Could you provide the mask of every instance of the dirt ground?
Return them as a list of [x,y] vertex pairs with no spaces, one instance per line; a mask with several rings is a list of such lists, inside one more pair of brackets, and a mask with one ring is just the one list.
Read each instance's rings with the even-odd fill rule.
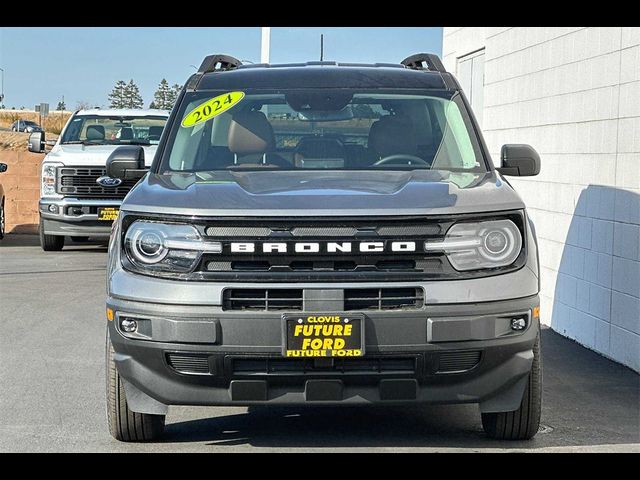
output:
[[[23,132],[0,131],[0,157],[2,151],[27,151],[28,138],[30,134]],[[56,134],[46,132],[46,140],[57,140],[58,135]]]

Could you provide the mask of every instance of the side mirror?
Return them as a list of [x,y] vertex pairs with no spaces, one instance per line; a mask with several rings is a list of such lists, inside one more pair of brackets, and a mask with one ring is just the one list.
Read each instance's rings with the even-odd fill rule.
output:
[[497,169],[502,175],[519,176],[534,176],[539,174],[541,166],[540,158],[537,152],[531,146],[524,144],[508,144],[502,146],[501,155],[502,167]]
[[131,179],[138,179],[144,176],[148,170],[145,166],[145,157],[143,147],[130,145],[119,147],[111,153],[107,160],[106,167],[106,176],[113,178],[118,178],[122,180]]
[[28,144],[28,151],[36,153],[41,153],[45,152],[45,131],[38,131],[30,134]]
[[4,163],[0,163],[0,173],[3,173],[7,171],[8,167],[8,165]]

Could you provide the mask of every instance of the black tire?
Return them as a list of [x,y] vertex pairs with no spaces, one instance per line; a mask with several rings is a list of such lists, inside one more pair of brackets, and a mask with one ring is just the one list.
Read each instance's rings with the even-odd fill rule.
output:
[[5,202],[6,201],[3,197],[0,201],[0,239],[4,238],[6,225],[5,210],[4,206]]
[[65,236],[48,235],[44,233],[43,223],[40,219],[39,232],[40,242],[41,246],[44,251],[60,251],[63,249],[65,241]]
[[73,236],[69,238],[71,238],[72,242],[77,243],[85,243],[89,241],[90,237],[86,236]]
[[156,415],[133,412],[128,408],[123,385],[113,359],[114,351],[107,330],[106,343],[106,375],[107,419],[110,434],[117,440],[125,442],[146,442],[158,439],[164,431],[165,421],[165,415]]
[[522,402],[519,409],[511,412],[482,413],[482,421],[483,429],[489,437],[502,440],[528,440],[534,437],[538,431],[540,422],[542,407],[542,362],[540,352],[540,336],[539,333],[533,348],[534,357],[531,372],[524,393]]

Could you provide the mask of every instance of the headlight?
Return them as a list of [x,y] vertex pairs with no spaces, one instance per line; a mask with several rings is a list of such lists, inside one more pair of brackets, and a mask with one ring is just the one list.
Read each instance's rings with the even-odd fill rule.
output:
[[455,270],[469,270],[507,266],[513,263],[520,253],[522,246],[522,236],[517,226],[510,220],[496,220],[492,221],[469,223],[456,223],[448,231],[443,241],[437,242],[427,241],[424,245],[425,251],[444,251]]
[[42,169],[41,182],[41,196],[45,197],[50,196],[57,196],[56,189],[56,182],[57,168],[63,165],[60,163],[43,163]]
[[205,242],[195,227],[183,224],[169,224],[140,220],[136,220],[127,230],[124,241],[124,249],[128,259],[133,266],[141,270],[164,272],[187,273],[195,267],[203,252],[212,253],[221,253],[222,247],[221,242]]

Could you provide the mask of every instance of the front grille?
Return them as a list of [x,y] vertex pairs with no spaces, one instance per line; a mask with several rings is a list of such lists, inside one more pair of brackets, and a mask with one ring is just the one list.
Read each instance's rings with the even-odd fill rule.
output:
[[[419,309],[424,306],[424,289],[409,287],[407,288],[382,288],[344,289],[344,306],[338,310],[349,311],[380,310],[410,310]],[[223,293],[223,310],[248,311],[300,311],[304,310],[303,289],[226,289]]]
[[344,289],[344,311],[377,310],[391,310],[418,309],[423,307],[424,303],[424,290],[421,288],[369,288],[365,289]]
[[467,371],[475,367],[480,361],[481,355],[481,351],[477,350],[471,350],[467,351],[462,351],[441,353],[439,357],[439,365],[436,373],[459,373]]
[[210,374],[209,365],[209,359],[208,355],[187,353],[167,353],[167,362],[172,368],[181,373],[192,374]]
[[297,375],[320,374],[371,374],[375,375],[396,374],[414,375],[416,371],[417,358],[413,357],[371,357],[367,356],[358,358],[335,358],[330,364],[320,366],[312,359],[260,358],[231,358],[231,367],[234,375]]
[[223,293],[223,310],[254,311],[301,311],[303,308],[303,293],[302,289],[226,289]]
[[64,195],[74,195],[80,197],[107,198],[124,198],[137,182],[135,179],[129,180],[125,180],[119,187],[104,187],[96,183],[97,179],[106,174],[106,168],[74,167],[59,167],[57,173],[57,192]]
[[[250,281],[335,280],[374,281],[375,277],[401,281],[442,276],[449,264],[440,252],[424,252],[422,248],[423,241],[442,238],[452,221],[448,219],[408,217],[384,218],[366,217],[352,219],[344,218],[290,219],[220,220],[208,223],[202,230],[209,241],[223,241],[223,253],[204,255],[198,270],[211,279],[224,279],[241,280],[245,275]],[[318,242],[323,250],[315,253],[297,253],[294,249],[296,242]],[[249,254],[234,253],[231,249],[231,242],[247,242],[254,245],[254,252]],[[272,251],[264,254],[260,249],[263,242],[287,243],[287,252]],[[384,250],[376,253],[359,251],[359,242],[383,242]],[[397,252],[390,249],[391,242],[416,242],[416,251]],[[351,249],[328,254],[324,249],[328,242],[348,242]]]
[[[424,250],[424,241],[435,242],[442,240],[450,227],[457,222],[501,219],[509,218],[517,224],[526,239],[524,217],[521,211],[495,213],[419,216],[306,217],[265,217],[189,218],[207,242],[219,242],[223,245],[220,253],[204,253],[191,273],[171,274],[173,278],[194,281],[213,281],[227,283],[272,283],[295,284],[300,282],[399,283],[405,284],[436,280],[456,280],[504,274],[522,268],[526,262],[525,244],[513,265],[489,269],[462,271],[455,270],[443,252]],[[142,216],[130,214],[123,217],[123,235],[129,225],[138,218],[186,221],[182,216],[151,214]],[[377,250],[373,251],[364,247],[373,243]],[[157,276],[168,275],[158,272]]]

